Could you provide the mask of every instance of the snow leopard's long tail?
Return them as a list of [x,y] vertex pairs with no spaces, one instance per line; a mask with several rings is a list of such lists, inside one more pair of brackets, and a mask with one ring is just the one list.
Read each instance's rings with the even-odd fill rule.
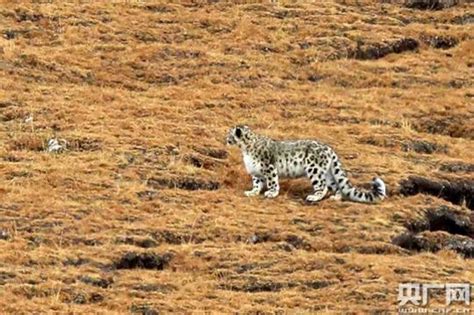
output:
[[337,189],[342,195],[343,199],[364,203],[377,203],[383,200],[386,196],[386,188],[385,184],[382,179],[378,178],[374,178],[372,182],[372,189],[370,190],[359,189],[351,184],[339,160],[336,160],[333,165],[332,170],[332,174],[334,178]]

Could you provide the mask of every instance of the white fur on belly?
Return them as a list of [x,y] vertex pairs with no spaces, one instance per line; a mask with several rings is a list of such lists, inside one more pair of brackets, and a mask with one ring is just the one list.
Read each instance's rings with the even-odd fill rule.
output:
[[246,168],[247,172],[252,175],[259,175],[261,171],[261,169],[258,163],[255,163],[254,159],[249,155],[244,153],[243,156],[244,163]]
[[305,176],[306,172],[304,167],[302,163],[299,163],[295,166],[293,162],[284,160],[281,161],[283,162],[279,162],[275,165],[277,165],[278,173],[279,177],[283,177],[296,178]]

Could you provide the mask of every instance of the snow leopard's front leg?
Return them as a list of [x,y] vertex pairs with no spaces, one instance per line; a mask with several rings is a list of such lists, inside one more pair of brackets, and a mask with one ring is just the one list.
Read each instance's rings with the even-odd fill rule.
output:
[[263,189],[264,185],[264,179],[260,177],[254,176],[252,176],[253,187],[252,190],[247,191],[246,190],[244,194],[249,197],[259,195]]
[[278,172],[275,166],[276,165],[271,164],[269,165],[268,165],[264,171],[264,173],[268,190],[264,193],[265,197],[269,198],[273,198],[277,197],[279,193],[279,189]]

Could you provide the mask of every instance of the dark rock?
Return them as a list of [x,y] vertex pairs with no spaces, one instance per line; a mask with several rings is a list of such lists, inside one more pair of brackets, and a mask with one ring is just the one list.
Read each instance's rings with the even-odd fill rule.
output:
[[409,8],[423,10],[440,10],[448,8],[456,5],[459,4],[459,0],[405,0],[405,1],[404,5]]
[[10,233],[8,231],[0,229],[0,240],[9,240],[11,237]]
[[453,250],[467,258],[474,258],[474,240],[466,236],[454,235],[438,234],[441,232],[435,232],[434,234],[431,232],[421,234],[417,234],[410,232],[405,232],[393,238],[392,243],[408,250],[417,251],[423,251],[436,252],[443,249]]
[[392,241],[393,244],[409,250],[422,251],[422,250],[427,251],[435,252],[440,250],[441,246],[435,243],[431,242],[419,235],[409,232],[405,232],[393,238]]
[[401,268],[396,268],[392,271],[394,271],[394,273],[399,274],[405,274],[409,272],[407,269]]
[[2,159],[7,162],[11,162],[15,163],[19,162],[23,160],[21,157],[11,154],[5,156],[3,156]]
[[16,8],[18,9],[15,9],[15,15],[17,22],[22,22],[27,21],[36,22],[44,18],[44,15],[39,13],[31,12],[20,8]]
[[474,209],[474,181],[470,180],[455,180],[447,181],[449,180],[434,181],[426,178],[415,176],[410,176],[409,178],[401,181],[400,184],[400,193],[404,195],[414,195],[421,193],[432,195],[460,205],[466,202],[466,206],[470,209]]
[[14,39],[16,37],[16,33],[14,31],[10,30],[7,30],[3,32],[4,36],[4,37],[8,40]]
[[255,269],[258,265],[254,263],[248,263],[250,264],[245,264],[241,265],[236,268],[236,272],[240,274],[240,273],[244,273],[251,270]]
[[203,167],[204,163],[202,159],[196,156],[192,155],[188,155],[184,157],[184,160],[188,163],[194,166],[199,168]]
[[160,41],[160,38],[151,33],[142,31],[139,31],[134,34],[134,35],[136,39],[146,43],[156,42]]
[[173,189],[174,188],[188,190],[217,190],[220,186],[220,182],[210,181],[206,181],[198,179],[192,178],[173,178],[175,179],[167,178],[152,178],[148,180],[147,184],[153,187],[158,188],[169,188]]
[[270,233],[266,232],[257,232],[249,237],[247,240],[247,242],[251,244],[255,244],[259,243],[266,242],[270,241],[271,237]]
[[98,303],[103,301],[104,299],[103,295],[102,295],[98,293],[93,293],[89,295],[86,293],[81,292],[76,294],[72,297],[72,302],[76,304],[77,304]]
[[296,235],[288,235],[285,240],[288,244],[292,245],[294,248],[299,249],[309,250],[312,248],[310,244],[304,239]]
[[0,271],[0,285],[5,285],[8,281],[8,280],[12,279],[16,277],[16,274],[11,272]]
[[392,148],[397,146],[397,142],[396,140],[392,138],[380,137],[366,136],[368,137],[363,137],[358,140],[359,143],[367,144],[375,146],[383,147]]
[[432,231],[439,231],[437,230],[445,231],[452,234],[456,234],[468,236],[474,238],[474,226],[469,217],[460,215],[455,213],[453,209],[445,206],[440,206],[440,207],[428,210],[427,215],[427,219],[429,223],[429,230]]
[[333,284],[332,282],[322,280],[316,280],[312,281],[308,281],[301,283],[305,286],[312,289],[321,289],[329,286]]
[[85,264],[90,263],[90,260],[86,258],[67,258],[67,259],[63,261],[63,265],[66,266],[80,266]]
[[87,298],[86,294],[82,293],[78,293],[72,298],[72,302],[76,304],[86,304],[87,302]]
[[152,239],[148,238],[143,239],[135,240],[135,245],[139,247],[146,248],[150,248],[155,247],[158,245],[157,242]]
[[469,24],[473,24],[474,22],[474,14],[468,13],[465,14],[460,16],[458,16],[454,17],[451,21],[451,23],[463,25]]
[[411,232],[413,233],[417,233],[431,229],[430,228],[430,223],[425,216],[423,219],[412,220],[408,222],[405,223],[405,227]]
[[148,5],[144,6],[144,9],[151,12],[158,13],[168,13],[175,12],[176,10],[176,9],[168,5],[160,4],[156,4],[158,5]]
[[417,233],[424,231],[444,231],[453,234],[468,236],[474,238],[474,225],[471,221],[470,217],[458,213],[455,209],[445,206],[440,206],[438,207],[428,209],[423,219],[411,221],[406,224],[407,229],[412,232]]
[[193,147],[193,149],[197,152],[210,157],[217,159],[225,159],[228,157],[228,153],[227,151],[215,148],[203,147]]
[[311,43],[310,43],[306,41],[302,42],[298,43],[298,44],[301,49],[307,49],[311,47],[312,46]]
[[367,44],[360,42],[357,43],[357,48],[349,52],[348,57],[361,60],[370,60],[379,59],[384,57],[389,54],[394,53],[401,53],[407,51],[412,51],[416,50],[419,46],[418,41],[412,38],[404,38],[390,42]]
[[266,44],[257,44],[255,48],[258,50],[262,51],[264,53],[277,53],[280,51],[274,47],[270,45]]
[[92,303],[98,303],[103,301],[104,299],[103,295],[98,293],[92,293],[89,297],[89,302]]
[[150,190],[146,190],[144,191],[137,192],[137,196],[142,200],[150,201],[154,199],[155,199],[159,192]]
[[458,39],[452,36],[424,36],[423,35],[422,40],[430,46],[434,48],[441,49],[448,49],[454,47],[459,43]]
[[408,250],[421,251],[428,251],[435,252],[444,249],[454,250],[467,258],[474,258],[474,225],[471,221],[470,217],[461,213],[455,209],[444,206],[440,206],[428,209],[423,219],[414,220],[405,224],[408,230],[392,239],[392,243]]
[[466,173],[474,172],[474,164],[465,164],[461,162],[455,162],[453,163],[445,163],[440,166],[440,170],[446,172],[456,173],[459,172],[468,172]]
[[133,286],[133,289],[136,290],[147,292],[156,292],[167,293],[171,291],[176,290],[176,287],[166,284],[157,284],[147,283],[145,284],[140,284]]
[[143,238],[125,237],[121,237],[116,240],[118,244],[119,243],[127,244],[137,246],[143,248],[150,248],[155,247],[159,244],[156,241],[150,238]]
[[171,259],[172,255],[168,253],[161,255],[154,253],[142,253],[128,252],[117,261],[114,265],[117,269],[132,269],[137,268],[150,269],[163,270],[167,266]]
[[184,159],[186,162],[194,166],[199,168],[210,169],[215,169],[218,164],[222,163],[221,161],[217,161],[214,159],[203,157],[196,155],[191,154],[185,156]]
[[103,278],[99,278],[87,276],[81,276],[79,279],[81,282],[95,286],[103,288],[109,288],[113,283],[114,282],[112,278],[105,279]]
[[282,290],[285,286],[281,283],[268,281],[260,281],[256,280],[258,281],[252,281],[248,283],[246,283],[242,286],[233,286],[230,290],[236,291],[240,291],[253,293],[260,292],[278,292]]
[[98,139],[88,138],[80,138],[78,139],[73,139],[69,141],[68,142],[68,148],[72,150],[81,152],[86,151],[97,151],[102,149],[102,141]]
[[383,244],[374,243],[374,244],[363,245],[361,246],[356,246],[354,249],[357,253],[373,255],[373,254],[380,255],[382,255],[401,254],[401,252],[399,248],[394,246],[390,244],[383,243]]
[[469,124],[469,116],[464,115],[452,116],[444,116],[437,114],[439,115],[425,115],[418,117],[416,121],[413,125],[414,129],[419,132],[426,132],[428,133],[445,135],[453,137],[460,138],[474,139],[474,127]]
[[308,76],[308,80],[312,82],[317,82],[321,81],[324,77],[319,75],[313,74]]
[[30,30],[26,29],[16,29],[14,30],[11,29],[3,31],[3,37],[8,40],[10,40],[20,37],[18,36],[22,36],[28,38],[30,34]]
[[79,237],[77,237],[73,239],[70,241],[74,244],[79,244],[89,246],[98,246],[102,245],[102,241],[101,241],[97,239],[87,239]]
[[160,313],[154,309],[153,309],[151,305],[144,304],[138,305],[134,304],[130,307],[130,311],[132,314],[151,315],[157,315]]
[[164,242],[170,244],[177,245],[182,244],[186,242],[190,239],[190,235],[184,235],[177,232],[172,231],[168,230],[164,230],[153,233],[153,238],[159,241],[160,242]]
[[305,288],[314,289],[321,289],[329,286],[333,284],[332,282],[318,280],[308,281],[293,281],[284,283],[282,282],[274,282],[266,280],[262,280],[251,278],[247,282],[241,283],[236,283],[229,285],[221,285],[220,287],[227,290],[253,293],[264,292],[278,292],[287,288],[301,287]]
[[460,238],[456,239],[453,239],[449,240],[445,246],[446,250],[447,249],[453,250],[461,254],[466,258],[474,258],[474,241],[471,239]]
[[421,140],[412,140],[408,141],[405,141],[402,145],[402,150],[406,152],[410,151],[414,151],[418,153],[431,154],[437,152],[443,153],[447,153],[448,150],[446,145],[439,145],[435,143],[430,142]]
[[281,243],[277,243],[273,248],[275,250],[282,250],[288,252],[290,252],[296,249],[290,244],[285,242],[279,242]]

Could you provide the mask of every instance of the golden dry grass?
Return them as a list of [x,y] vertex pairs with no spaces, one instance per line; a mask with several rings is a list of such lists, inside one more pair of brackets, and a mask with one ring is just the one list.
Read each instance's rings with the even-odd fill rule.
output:
[[[153,309],[162,311],[263,312],[340,312],[397,311],[397,287],[400,282],[465,282],[474,280],[474,263],[451,251],[410,253],[391,244],[391,238],[405,230],[403,221],[421,216],[427,207],[448,203],[430,196],[403,197],[396,193],[399,181],[411,174],[435,178],[445,176],[438,168],[442,163],[457,161],[474,164],[474,109],[473,104],[474,26],[458,22],[473,16],[473,5],[466,3],[441,11],[409,10],[394,1],[338,1],[309,2],[283,1],[279,3],[231,4],[156,3],[127,1],[73,3],[0,2],[0,133],[0,228],[11,236],[0,242],[0,310],[4,313],[125,313]],[[224,147],[223,141],[228,127],[243,122],[274,138],[315,138],[332,145],[342,158],[355,184],[367,183],[376,173],[386,181],[392,196],[382,204],[375,206],[325,200],[312,207],[301,202],[310,188],[305,180],[283,181],[281,195],[274,200],[244,198],[243,192],[250,184],[237,149]],[[110,266],[127,251],[167,253],[174,255],[166,270],[116,270]],[[359,45],[394,41],[409,37],[421,42],[418,49],[373,60],[356,60],[349,54]],[[216,191],[171,189],[149,185],[149,179],[185,178],[222,183]],[[447,146],[447,152],[424,154],[402,151],[403,142],[420,139]],[[460,44],[447,50],[432,48],[423,38],[440,35],[456,37]],[[53,136],[69,141],[69,150],[61,154],[44,153],[45,142]],[[111,283],[105,289],[80,280],[85,276],[105,279]],[[207,153],[209,148],[228,151],[228,158]],[[136,242],[151,239],[153,248],[143,249]],[[472,173],[454,175],[472,179]],[[203,166],[192,165],[193,158]],[[261,242],[250,242],[255,235]]]

